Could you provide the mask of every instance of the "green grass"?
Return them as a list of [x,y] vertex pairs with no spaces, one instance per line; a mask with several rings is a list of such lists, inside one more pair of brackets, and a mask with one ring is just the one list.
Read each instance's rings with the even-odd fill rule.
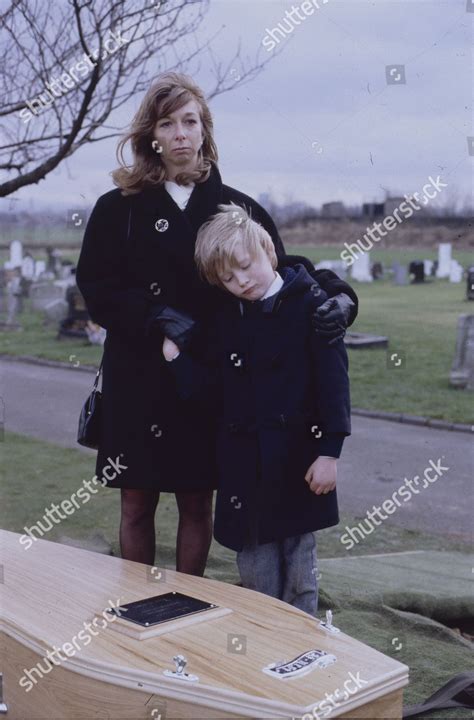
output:
[[[474,304],[465,301],[465,283],[455,284],[436,279],[423,285],[394,286],[388,278],[370,284],[352,283],[360,299],[359,317],[353,327],[354,331],[374,333],[389,336],[388,354],[384,349],[350,350],[350,365],[352,400],[353,407],[426,416],[432,418],[471,424],[473,420],[472,393],[452,388],[449,383],[449,374],[454,356],[457,320],[461,313],[474,313]],[[10,354],[31,355],[65,362],[98,365],[102,351],[99,346],[91,346],[77,340],[56,340],[56,328],[50,326],[44,327],[41,313],[26,312],[21,317],[24,331],[2,334],[2,351]],[[374,259],[382,259],[387,266],[395,258],[405,263],[416,257],[434,257],[436,252],[428,250],[389,250],[377,249],[373,254]],[[304,254],[314,260],[339,256],[336,248],[294,247],[290,249],[299,254]],[[404,363],[398,367],[387,362],[387,355],[393,352],[404,358]],[[468,253],[455,253],[464,264],[468,265]]]
[[[4,473],[0,494],[0,526],[4,529],[23,534],[37,519],[41,520],[47,508],[68,498],[81,486],[84,479],[91,479],[94,475],[95,455],[72,449],[64,449],[49,443],[7,432],[3,445],[3,461]],[[111,544],[114,554],[120,556],[118,533],[120,514],[120,490],[101,487],[98,493],[48,533],[44,539],[55,541],[62,535],[80,538],[99,530]],[[469,551],[468,547],[455,539],[407,530],[386,523],[379,531],[367,537],[362,547],[352,549],[351,555],[402,551],[417,549]],[[156,564],[165,567],[175,568],[175,547],[178,515],[174,495],[170,493],[162,493],[156,516],[157,549]],[[237,582],[238,574],[235,564],[234,553],[213,541],[206,573],[210,577],[229,582]],[[346,513],[341,519],[339,526],[318,532],[318,553],[321,558],[347,556],[347,552],[338,539],[345,526],[357,524],[360,519]]]
[[6,354],[21,355],[27,355],[58,361],[75,363],[79,362],[84,365],[99,365],[103,349],[99,346],[93,346],[80,339],[67,339],[57,340],[57,325],[43,325],[43,313],[29,310],[29,300],[25,301],[25,312],[18,317],[23,329],[2,334],[2,352]]
[[[323,578],[320,582],[320,603],[318,617],[330,606],[335,612],[335,624],[351,636],[410,666],[410,684],[404,692],[404,704],[422,701],[454,675],[470,668],[472,650],[451,631],[416,614],[401,612],[379,604],[364,594],[360,600],[354,590],[354,597],[338,596],[337,587],[323,570]],[[81,486],[83,479],[89,479],[94,475],[95,455],[72,449],[66,449],[8,432],[3,443],[4,475],[0,488],[0,527],[23,535],[25,526],[31,527],[53,502],[60,504]],[[120,556],[118,537],[120,510],[120,491],[101,487],[99,492],[45,536],[46,540],[57,541],[60,535],[82,538],[94,532],[100,531],[111,544],[114,555]],[[363,548],[354,548],[350,555],[405,551],[413,549],[470,552],[470,547],[444,535],[434,535],[407,530],[386,523],[365,539]],[[155,522],[157,541],[156,566],[175,569],[175,546],[178,515],[173,494],[163,493],[160,499]],[[239,579],[234,553],[213,541],[206,570],[206,576],[223,582],[236,583]],[[359,519],[347,514],[342,517],[339,526],[318,533],[318,557],[322,559],[348,555],[338,537],[346,524],[355,525]],[[429,715],[435,720],[465,717],[466,711],[453,709]],[[393,652],[393,638],[403,638],[402,654]]]
[[[389,336],[389,351],[382,349],[350,350],[351,383],[353,406],[419,415],[459,422],[473,423],[473,396],[470,392],[452,388],[449,383],[449,374],[454,356],[457,319],[460,314],[473,312],[473,305],[463,299],[463,287],[443,281],[436,281],[430,284],[396,287],[387,282],[368,284],[353,283],[360,298],[359,317],[353,327],[354,331],[375,333]],[[386,359],[395,353],[403,359],[402,365],[396,367]]]

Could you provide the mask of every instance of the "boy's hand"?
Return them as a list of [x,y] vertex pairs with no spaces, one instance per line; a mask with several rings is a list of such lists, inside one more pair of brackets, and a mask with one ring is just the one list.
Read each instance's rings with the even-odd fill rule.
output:
[[165,336],[164,340],[162,350],[164,356],[167,361],[171,361],[180,351],[177,345],[171,340]]
[[309,485],[310,490],[317,495],[326,494],[335,489],[337,476],[337,459],[331,457],[319,456],[312,464],[309,468],[305,476],[305,480]]

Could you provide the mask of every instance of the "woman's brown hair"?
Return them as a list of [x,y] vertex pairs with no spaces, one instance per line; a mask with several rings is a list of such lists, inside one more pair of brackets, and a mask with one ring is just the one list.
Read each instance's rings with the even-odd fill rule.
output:
[[[117,148],[117,158],[121,166],[112,172],[113,181],[122,191],[123,195],[138,193],[145,187],[162,185],[166,178],[166,169],[159,155],[152,149],[153,133],[157,121],[162,117],[168,116],[193,99],[198,103],[203,132],[203,144],[199,152],[196,171],[179,173],[174,180],[179,184],[200,183],[208,179],[211,169],[211,161],[217,162],[218,154],[213,135],[213,120],[203,92],[190,77],[182,73],[168,72],[158,76],[145,95],[133,120],[129,131],[120,141]],[[127,165],[123,155],[124,147],[130,140],[133,157],[133,165]]]

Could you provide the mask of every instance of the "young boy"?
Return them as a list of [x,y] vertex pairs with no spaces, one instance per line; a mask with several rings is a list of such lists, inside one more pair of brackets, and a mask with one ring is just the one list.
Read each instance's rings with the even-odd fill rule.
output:
[[345,436],[350,434],[350,410],[347,354],[341,337],[330,343],[318,334],[312,323],[312,314],[328,298],[302,265],[282,268],[281,275],[275,271],[277,260],[271,237],[239,207],[221,204],[217,213],[199,229],[195,251],[195,261],[206,280],[230,293],[217,312],[204,342],[213,364],[213,372],[188,351],[182,351],[166,337],[162,351],[173,369],[181,396],[205,403],[207,412],[214,406],[217,420],[217,459],[219,474],[213,537],[221,544],[237,552],[237,562],[243,586],[279,598],[313,615],[317,609],[316,544],[313,532],[339,523],[336,489],[336,465]]

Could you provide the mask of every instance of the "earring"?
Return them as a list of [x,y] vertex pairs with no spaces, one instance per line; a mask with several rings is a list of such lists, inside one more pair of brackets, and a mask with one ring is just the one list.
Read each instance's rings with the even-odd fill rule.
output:
[[160,145],[159,144],[157,140],[153,140],[155,141],[152,141],[151,146],[154,152],[158,154],[160,154],[163,150],[162,146]]

